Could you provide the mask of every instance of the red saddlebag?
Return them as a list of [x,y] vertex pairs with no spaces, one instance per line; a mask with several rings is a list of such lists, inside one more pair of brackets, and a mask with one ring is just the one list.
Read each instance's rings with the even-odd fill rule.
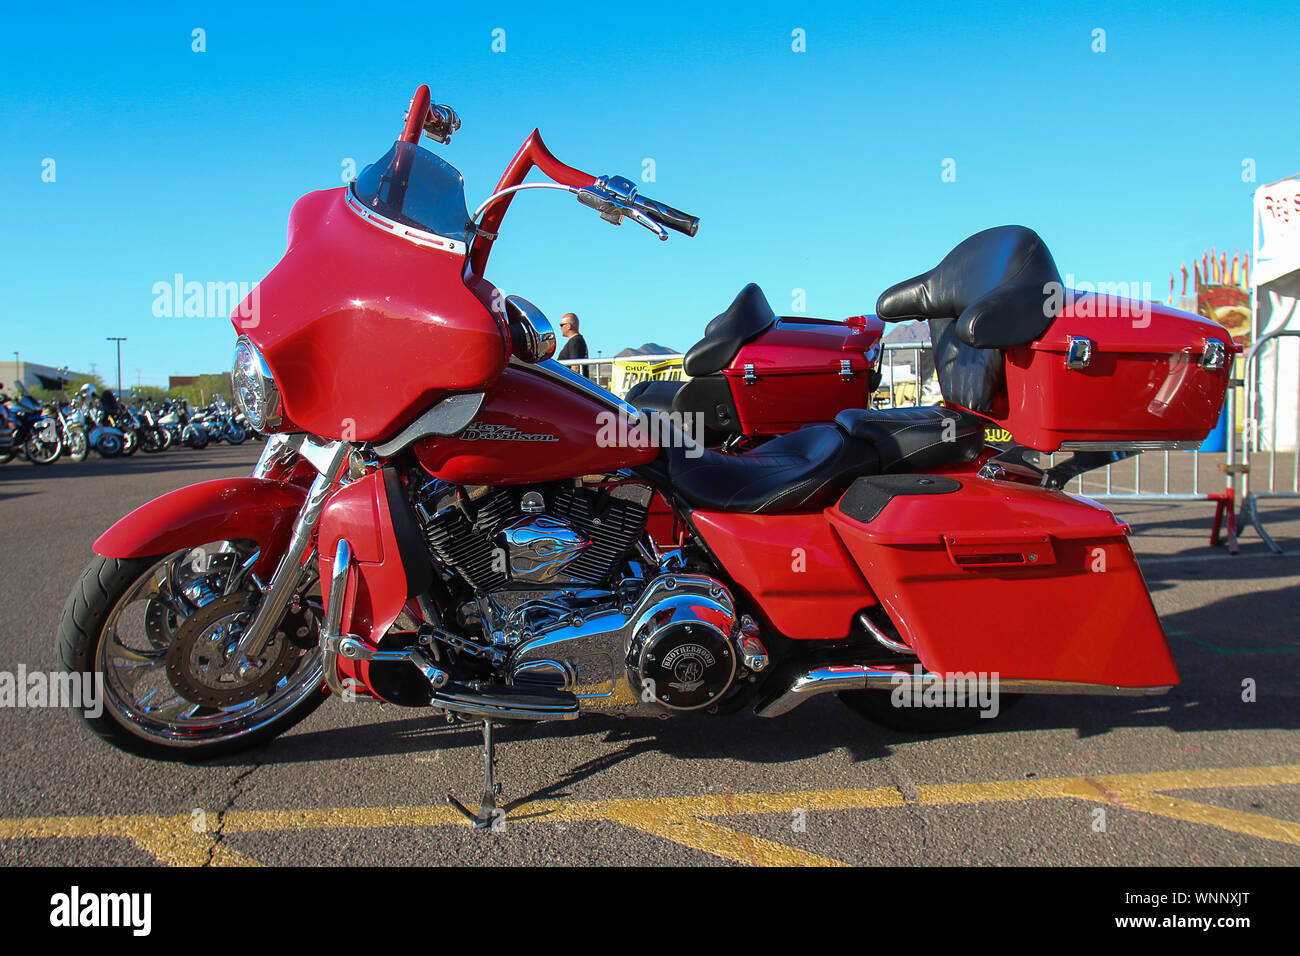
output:
[[723,372],[732,394],[743,435],[772,435],[793,431],[809,423],[830,422],[845,408],[870,408],[870,385],[880,363],[883,323],[873,317],[860,317],[856,324],[814,319],[780,318],[757,338],[745,344]]
[[1086,683],[1122,687],[1151,687],[1177,684],[1178,674],[1127,537],[1129,528],[1098,504],[1060,492],[971,477],[896,475],[859,478],[827,515],[903,637],[930,672],[989,672],[1002,678]]

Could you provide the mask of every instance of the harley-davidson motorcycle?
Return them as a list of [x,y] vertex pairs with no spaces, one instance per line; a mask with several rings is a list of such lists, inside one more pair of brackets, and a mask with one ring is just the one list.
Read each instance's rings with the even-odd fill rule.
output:
[[[949,694],[945,708],[896,707],[908,693],[991,678],[1001,693],[1161,694],[1179,677],[1127,538],[1128,528],[1100,505],[1060,490],[1070,476],[1120,452],[1197,445],[1219,417],[1235,345],[1218,324],[1145,303],[1131,320],[1065,289],[1042,239],[1019,225],[993,228],[963,241],[933,269],[886,290],[877,305],[881,321],[928,320],[945,405],[881,410],[848,406],[735,454],[704,448],[684,416],[646,415],[552,360],[556,336],[538,308],[489,284],[484,271],[510,204],[522,190],[565,190],[609,222],[695,235],[698,219],[640,194],[627,178],[594,176],[559,162],[534,130],[509,163],[495,191],[471,213],[459,172],[420,144],[421,133],[446,144],[461,121],[420,86],[394,146],[347,187],[308,193],[291,210],[286,255],[259,286],[259,306],[234,312],[236,402],[254,428],[271,436],[252,475],[186,486],[140,507],[103,533],[63,612],[57,650],[67,670],[103,674],[106,706],[88,725],[116,746],[156,758],[200,759],[265,742],[303,719],[327,697],[391,702],[481,724],[486,758],[478,826],[497,818],[493,724],[571,719],[586,711],[655,716],[749,708],[771,718],[832,691],[865,715],[910,728],[979,721],[974,701]],[[750,286],[708,327],[700,378],[720,374],[776,321],[759,289]],[[743,384],[736,394],[769,403],[779,375]],[[1008,452],[985,446],[985,426],[1007,428],[1019,443]],[[1040,469],[1034,451],[1076,453],[1058,466]],[[524,182],[534,168],[550,181]]]

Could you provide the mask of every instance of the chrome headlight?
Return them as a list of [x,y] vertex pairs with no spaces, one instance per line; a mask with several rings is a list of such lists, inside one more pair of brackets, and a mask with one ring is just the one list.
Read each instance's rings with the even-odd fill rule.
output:
[[281,404],[279,392],[267,364],[257,349],[246,336],[240,336],[236,345],[232,382],[235,402],[254,430],[261,431],[279,424],[281,419]]

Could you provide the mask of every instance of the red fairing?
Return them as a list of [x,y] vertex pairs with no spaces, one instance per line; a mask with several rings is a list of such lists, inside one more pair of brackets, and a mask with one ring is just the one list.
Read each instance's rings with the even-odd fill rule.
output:
[[274,570],[307,494],[301,486],[285,482],[249,477],[215,479],[179,489],[144,504],[116,522],[93,543],[93,551],[100,556],[114,558],[136,558],[160,555],[216,541],[250,539],[257,542],[262,552],[254,572],[265,576]]
[[269,365],[283,398],[285,416],[299,429],[330,439],[361,441],[387,439],[445,393],[481,389],[495,380],[507,363],[508,345],[497,318],[463,282],[464,256],[406,240],[365,219],[347,205],[345,188],[313,192],[298,200],[290,216],[288,252],[255,291],[249,317],[236,310],[231,320],[258,348]]
[[1128,529],[1098,504],[1062,493],[1023,485],[966,478],[955,492],[893,496],[874,518],[863,521],[843,512],[847,498],[826,513],[900,632],[930,672],[996,672],[1001,678],[1076,682],[1125,687],[1154,687],[1178,684],[1178,673],[1127,538]]
[[634,445],[636,431],[617,431],[617,413],[611,407],[541,373],[513,366],[501,374],[471,426],[456,437],[423,439],[413,446],[417,459],[431,474],[453,483],[503,485],[561,480],[588,474],[600,474],[647,464],[658,456],[658,447]]
[[[1234,353],[1240,350],[1224,327],[1203,318],[1160,305],[1086,296],[1072,301],[1038,341],[1006,351],[1006,393],[991,416],[1022,444],[1041,451],[1057,451],[1064,442],[1200,442],[1216,425],[1225,399]],[[1066,355],[1071,337],[1084,337],[1094,343],[1091,360],[1085,368],[1066,368]],[[1208,343],[1217,341],[1224,347],[1226,360],[1219,369],[1206,369],[1200,364]]]
[[[331,496],[322,513],[318,533],[318,557],[323,601],[328,604],[330,579],[335,551],[341,538],[347,539],[352,550],[353,570],[344,604],[341,625],[342,633],[355,635],[372,647],[393,623],[405,605],[408,590],[406,573],[400,557],[384,485],[383,472],[376,471],[348,485]],[[358,664],[339,657],[340,679],[352,677],[368,688],[369,664]]]
[[783,635],[796,639],[838,639],[847,636],[855,613],[878,602],[854,561],[822,515],[752,515],[695,511],[689,519],[720,563]]
[[[781,318],[772,327],[742,347],[728,368],[723,370],[735,403],[743,435],[773,435],[795,430],[809,423],[831,421],[842,409],[870,407],[869,382],[873,361],[866,354],[879,346],[884,323],[873,317],[859,317],[862,321],[853,325],[825,320]],[[849,362],[849,375],[843,375],[843,362]]]

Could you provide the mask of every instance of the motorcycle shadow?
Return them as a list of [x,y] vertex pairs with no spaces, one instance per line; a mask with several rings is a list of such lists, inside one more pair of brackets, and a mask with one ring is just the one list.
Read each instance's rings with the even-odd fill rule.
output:
[[[831,695],[815,698],[789,714],[771,720],[756,717],[746,709],[730,715],[681,714],[665,719],[588,714],[575,721],[499,726],[499,746],[546,745],[558,770],[554,781],[512,804],[563,797],[573,785],[648,755],[661,754],[683,761],[725,760],[757,765],[795,763],[845,749],[855,763],[889,757],[899,746],[934,740],[1069,730],[1081,741],[1119,730],[1165,729],[1177,734],[1300,729],[1300,708],[1295,707],[1300,681],[1300,645],[1290,624],[1300,611],[1300,594],[1292,587],[1272,592],[1239,594],[1163,619],[1184,682],[1162,697],[1128,697],[1025,695],[994,718],[963,731],[904,732],[867,723]],[[475,754],[482,746],[478,723],[450,724],[427,713],[383,721],[377,712],[352,711],[358,723],[290,733],[249,758],[229,758],[221,763],[273,765],[467,750]],[[306,726],[327,718],[333,708],[323,708]],[[592,745],[606,751],[590,757]]]

